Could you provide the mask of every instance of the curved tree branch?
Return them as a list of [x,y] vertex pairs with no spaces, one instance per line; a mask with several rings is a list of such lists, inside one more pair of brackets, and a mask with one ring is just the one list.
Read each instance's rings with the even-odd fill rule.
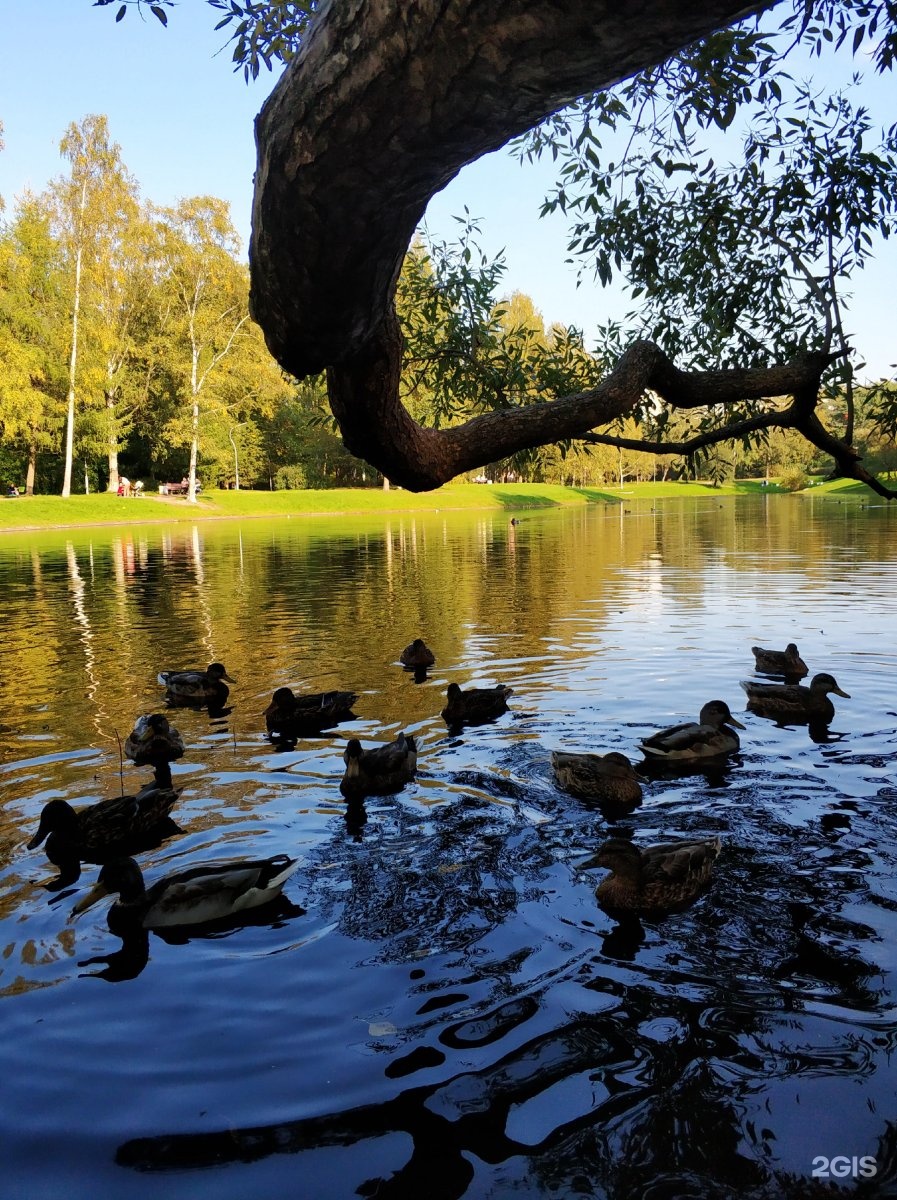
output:
[[491,412],[453,428],[435,430],[418,425],[398,400],[403,343],[392,300],[402,259],[430,198],[472,161],[588,91],[606,87],[661,60],[706,33],[772,6],[773,0],[745,4],[740,0],[628,0],[415,0],[414,5],[387,0],[333,0],[322,5],[300,55],[290,64],[256,121],[258,156],[251,248],[251,308],[277,361],[298,378],[327,369],[331,407],[347,448],[413,491],[434,488],[460,473],[521,450],[584,434],[633,410],[647,387],[683,409],[789,395],[813,398],[800,430],[813,441],[834,444],[839,463],[854,455],[811,417],[827,357],[821,353],[769,368],[686,374],[647,341],[631,346],[612,373],[593,391],[523,408]]

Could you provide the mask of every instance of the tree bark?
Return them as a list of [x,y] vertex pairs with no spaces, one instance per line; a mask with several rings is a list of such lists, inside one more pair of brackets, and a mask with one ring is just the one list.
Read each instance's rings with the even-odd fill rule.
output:
[[457,427],[434,431],[416,423],[398,400],[403,343],[392,301],[403,256],[430,199],[466,165],[590,90],[606,87],[662,60],[710,31],[772,6],[772,2],[653,0],[421,0],[399,5],[392,0],[324,0],[302,51],[289,66],[255,122],[258,152],[251,249],[251,310],[273,354],[285,369],[299,378],[327,369],[330,403],[348,449],[378,468],[389,479],[414,491],[437,487],[455,475],[527,448],[582,434],[631,410],[649,385],[675,405],[686,407],[800,393],[816,388],[827,357],[810,357],[765,371],[728,371],[685,377],[653,346],[639,342],[597,390],[547,403],[487,414]]
[[106,406],[108,427],[109,431],[107,456],[108,462],[108,475],[107,492],[115,494],[118,488],[119,480],[118,454],[119,444],[115,414],[115,399],[113,391],[106,391]]

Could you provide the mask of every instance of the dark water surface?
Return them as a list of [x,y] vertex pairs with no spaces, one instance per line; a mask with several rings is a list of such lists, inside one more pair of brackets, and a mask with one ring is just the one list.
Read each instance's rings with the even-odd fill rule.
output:
[[[774,496],[763,500],[673,501],[542,514],[404,516],[359,524],[319,519],[0,537],[3,654],[0,683],[0,1194],[11,1197],[430,1198],[479,1197],[754,1198],[897,1195],[897,510]],[[104,906],[67,918],[98,870],[90,865],[60,900],[41,886],[55,874],[42,851],[25,849],[45,801],[59,795],[80,806],[120,792],[117,733],[162,704],[156,672],[216,660],[236,678],[226,715],[178,711],[189,751],[174,767],[180,833],[139,857],[148,881],[199,859],[291,853],[302,860],[279,906],[223,928],[121,940],[108,930]],[[746,714],[741,756],[723,772],[650,782],[641,808],[616,826],[641,842],[718,834],[724,843],[710,893],[687,912],[626,930],[596,907],[597,873],[578,868],[609,832],[599,812],[559,791],[549,770],[551,749],[627,752],[656,727],[695,717],[705,700],[723,697],[741,717],[753,643],[782,648],[789,641],[848,691],[825,738]],[[386,741],[403,728],[420,740],[420,777],[401,793],[347,811],[338,789],[346,737]],[[356,689],[358,719],[285,752],[266,742],[262,714],[275,687]],[[449,681],[512,684],[511,711],[496,722],[450,738],[439,715]],[[395,664],[402,646],[420,634],[438,654],[432,677],[419,686]],[[148,772],[126,764],[125,791],[136,791]]]

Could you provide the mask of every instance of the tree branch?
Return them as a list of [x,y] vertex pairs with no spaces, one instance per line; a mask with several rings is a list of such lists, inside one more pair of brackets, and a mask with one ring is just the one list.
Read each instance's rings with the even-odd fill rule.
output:
[[[491,412],[449,429],[420,427],[398,400],[403,348],[393,300],[402,259],[430,198],[468,164],[586,92],[611,86],[717,28],[772,6],[773,0],[745,4],[740,0],[629,0],[418,0],[407,6],[388,0],[325,0],[299,55],[292,61],[256,121],[258,152],[251,250],[251,312],[283,368],[299,378],[326,370],[331,406],[347,448],[376,467],[390,480],[414,490],[433,489],[459,474],[521,450],[584,435],[631,412],[649,387],[679,409],[791,396],[790,424],[834,457],[843,473],[870,482],[854,451],[826,432],[814,414],[822,372],[832,357],[822,351],[766,368],[683,373],[651,342],[635,342],[598,388],[549,402]],[[768,413],[757,428],[784,424]]]

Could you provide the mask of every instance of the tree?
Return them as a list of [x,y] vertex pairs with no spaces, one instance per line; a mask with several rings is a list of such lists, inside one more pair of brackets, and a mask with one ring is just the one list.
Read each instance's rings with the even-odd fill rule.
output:
[[[676,104],[684,85],[680,73],[663,68],[615,92],[592,96],[533,132],[521,143],[521,153],[535,156],[549,148],[561,161],[561,180],[542,211],[564,210],[571,219],[571,245],[605,282],[621,273],[641,307],[627,319],[679,361],[694,367],[760,365],[770,354],[780,359],[822,348],[834,351],[821,380],[820,397],[843,396],[847,405],[841,440],[850,448],[854,443],[853,394],[855,369],[846,328],[850,284],[873,251],[875,237],[888,237],[897,216],[897,126],[877,138],[868,114],[842,92],[823,92],[790,76],[775,57],[775,35],[744,29],[716,40],[727,53],[726,62],[710,59],[707,45],[693,52],[690,68],[701,81],[718,79],[727,63],[730,79],[719,95],[699,94],[693,105]],[[692,450],[705,453],[711,444],[739,434],[738,422],[763,414],[756,404],[735,412],[706,411],[694,432]],[[742,161],[719,163],[719,152],[730,147],[718,131],[733,129]],[[763,434],[763,427],[747,424],[742,439],[749,442]],[[709,125],[717,131],[712,148],[700,137]],[[635,119],[651,100],[651,122]],[[589,434],[589,441],[609,441],[603,434]],[[617,327],[607,331],[621,349]],[[778,423],[790,427],[784,413]]]
[[102,372],[103,418],[105,448],[108,465],[107,491],[116,492],[119,481],[119,454],[122,441],[130,430],[137,385],[132,369],[139,352],[138,343],[145,329],[157,282],[155,267],[157,259],[153,227],[140,207],[136,183],[122,171],[110,181],[106,207],[107,214],[97,239],[97,259],[91,304],[85,314],[85,324]]
[[64,370],[66,329],[61,315],[65,302],[59,248],[50,231],[50,218],[45,206],[28,194],[19,199],[13,217],[0,234],[0,363],[0,440],[24,459],[26,494],[34,492],[38,452],[55,444],[59,434],[66,387]]
[[227,402],[222,398],[223,364],[249,323],[246,270],[235,260],[239,242],[225,201],[206,196],[181,201],[177,206],[161,211],[162,267],[166,275],[160,290],[168,348],[173,356],[168,367],[181,392],[186,392],[189,413],[179,413],[166,429],[169,439],[190,446],[188,500],[196,502],[196,473],[199,443],[201,402],[220,407]]
[[[833,436],[816,412],[823,377],[844,350],[832,345],[832,329],[784,357],[756,330],[760,361],[682,371],[652,339],[633,342],[600,385],[553,403],[484,414],[442,431],[422,428],[399,403],[401,338],[391,303],[402,255],[428,197],[469,161],[585,93],[632,77],[637,120],[664,126],[693,111],[701,122],[727,128],[745,96],[777,101],[779,83],[763,79],[778,52],[764,45],[764,32],[732,22],[774,6],[762,3],[747,8],[718,1],[701,7],[660,0],[625,6],[611,15],[577,1],[513,0],[500,6],[422,0],[410,14],[384,2],[328,6],[308,28],[315,4],[209,2],[230,14],[220,25],[236,22],[237,55],[256,71],[259,51],[291,63],[260,117],[253,254],[253,306],[275,355],[299,377],[327,366],[331,404],[348,444],[408,487],[429,488],[487,459],[559,438],[590,436],[593,428],[630,415],[652,414],[657,397],[684,411],[704,411],[703,428],[685,443],[638,444],[665,453],[692,453],[730,437],[751,438],[776,427],[794,429],[834,458],[839,471],[893,494],[870,478],[852,444],[849,422],[841,438]],[[893,5],[883,0],[822,0],[798,4],[785,23],[794,42],[846,44],[855,51],[871,36],[879,69],[891,67],[896,43]],[[815,267],[792,245],[786,250],[790,267],[821,288]],[[618,98],[609,93],[595,102],[596,119],[613,121]],[[657,155],[666,174],[680,169],[674,158]],[[834,317],[835,289],[826,298]]]
[[[685,372],[649,340],[634,341],[599,386],[552,402],[481,414],[458,426],[438,430],[420,427],[398,401],[402,343],[391,302],[402,256],[427,201],[467,161],[494,148],[576,96],[661,62],[708,31],[744,16],[743,7],[725,3],[697,6],[658,2],[627,5],[611,15],[584,3],[514,0],[497,8],[467,3],[444,5],[425,0],[410,15],[390,4],[334,5],[324,10],[260,114],[257,126],[259,148],[252,255],[252,307],[279,362],[298,377],[327,367],[331,405],[348,447],[412,490],[436,486],[463,470],[548,441],[576,437],[638,410],[648,389],[680,409],[729,407],[790,396],[788,404],[735,418],[732,428],[742,434],[773,426],[791,426],[832,456],[843,473],[872,482],[851,445],[828,432],[816,412],[821,380],[836,351],[821,343],[780,361]],[[870,11],[886,16],[884,5],[856,9],[860,21]],[[825,9],[834,25],[850,6]]]
[[108,237],[107,227],[115,224],[122,195],[128,191],[129,181],[121,160],[119,145],[110,142],[107,117],[94,115],[70,126],[60,144],[60,152],[70,165],[69,176],[55,182],[52,189],[55,203],[55,231],[63,246],[71,278],[71,303],[69,325],[68,384],[62,497],[70,496],[74,443],[82,306],[95,282],[93,277],[101,260],[101,252]]

